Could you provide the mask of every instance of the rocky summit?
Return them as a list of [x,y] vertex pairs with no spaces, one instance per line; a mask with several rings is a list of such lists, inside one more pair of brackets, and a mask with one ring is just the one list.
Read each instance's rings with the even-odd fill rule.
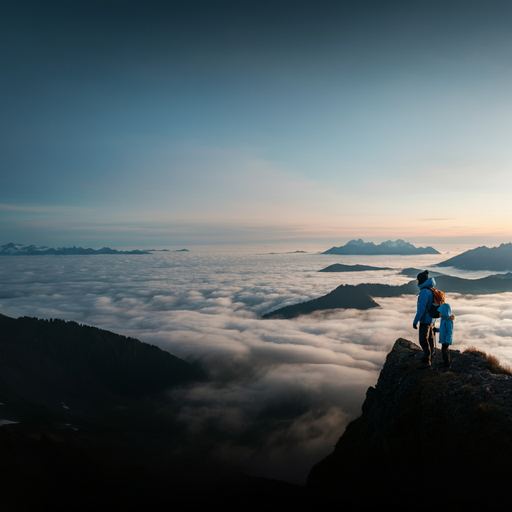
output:
[[368,389],[361,416],[349,424],[332,453],[312,468],[308,478],[308,487],[322,495],[329,491],[365,502],[382,503],[383,499],[403,503],[439,506],[446,503],[497,504],[506,497],[511,476],[512,446],[512,377],[509,369],[501,366],[495,358],[475,349],[469,349],[463,352],[451,350],[451,369],[442,368],[442,359],[439,353],[440,369],[417,370],[422,351],[418,346],[406,339],[398,339],[388,355],[376,386]]

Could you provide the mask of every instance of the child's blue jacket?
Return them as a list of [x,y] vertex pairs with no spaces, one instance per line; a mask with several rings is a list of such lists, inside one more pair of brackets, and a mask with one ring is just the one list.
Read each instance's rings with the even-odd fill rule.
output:
[[441,316],[441,320],[440,327],[438,330],[439,334],[439,343],[444,344],[452,345],[453,337],[453,321],[448,319],[452,316],[451,308],[449,304],[445,303],[440,306],[438,310]]

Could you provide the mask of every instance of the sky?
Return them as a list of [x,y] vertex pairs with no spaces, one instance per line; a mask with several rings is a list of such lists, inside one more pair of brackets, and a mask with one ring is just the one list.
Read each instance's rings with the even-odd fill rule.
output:
[[166,247],[175,245],[306,242],[339,245],[353,238],[377,241],[400,238],[424,244],[457,243],[494,245],[512,240],[508,192],[512,183],[510,134],[512,126],[512,3],[505,1],[250,1],[33,1],[1,1],[0,34],[0,245],[8,242],[54,246]]

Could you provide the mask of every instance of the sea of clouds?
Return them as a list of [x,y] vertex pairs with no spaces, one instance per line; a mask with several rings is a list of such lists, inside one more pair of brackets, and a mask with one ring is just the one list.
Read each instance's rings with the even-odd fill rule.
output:
[[[185,390],[168,392],[170,399],[180,403],[179,418],[202,443],[210,436],[213,441],[209,447],[212,459],[253,474],[303,483],[311,466],[330,452],[349,421],[358,415],[368,387],[375,384],[386,356],[397,338],[418,339],[412,325],[417,297],[375,298],[381,307],[366,311],[334,310],[288,320],[261,320],[261,315],[273,309],[325,295],[339,285],[366,282],[402,284],[410,279],[396,272],[405,267],[426,268],[445,259],[446,255],[403,257],[369,257],[274,253],[261,248],[250,250],[201,248],[190,252],[159,252],[148,255],[38,256],[4,257],[0,259],[0,313],[13,317],[59,318],[92,325],[154,344],[183,359],[200,363],[211,380]],[[505,364],[512,364],[512,293],[481,296],[447,295],[456,318],[454,348],[463,349],[471,345],[494,354]],[[397,270],[345,273],[318,273],[331,263],[364,264],[393,268]],[[489,273],[468,273],[442,268],[443,273],[475,278]]]

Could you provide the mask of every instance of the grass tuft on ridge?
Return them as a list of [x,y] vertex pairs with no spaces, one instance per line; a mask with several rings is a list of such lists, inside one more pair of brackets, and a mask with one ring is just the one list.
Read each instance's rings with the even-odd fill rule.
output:
[[487,362],[487,368],[491,373],[496,374],[502,374],[512,376],[512,368],[508,365],[501,364],[497,358],[473,347],[469,347],[462,353],[470,353],[474,354],[479,355],[485,358]]

